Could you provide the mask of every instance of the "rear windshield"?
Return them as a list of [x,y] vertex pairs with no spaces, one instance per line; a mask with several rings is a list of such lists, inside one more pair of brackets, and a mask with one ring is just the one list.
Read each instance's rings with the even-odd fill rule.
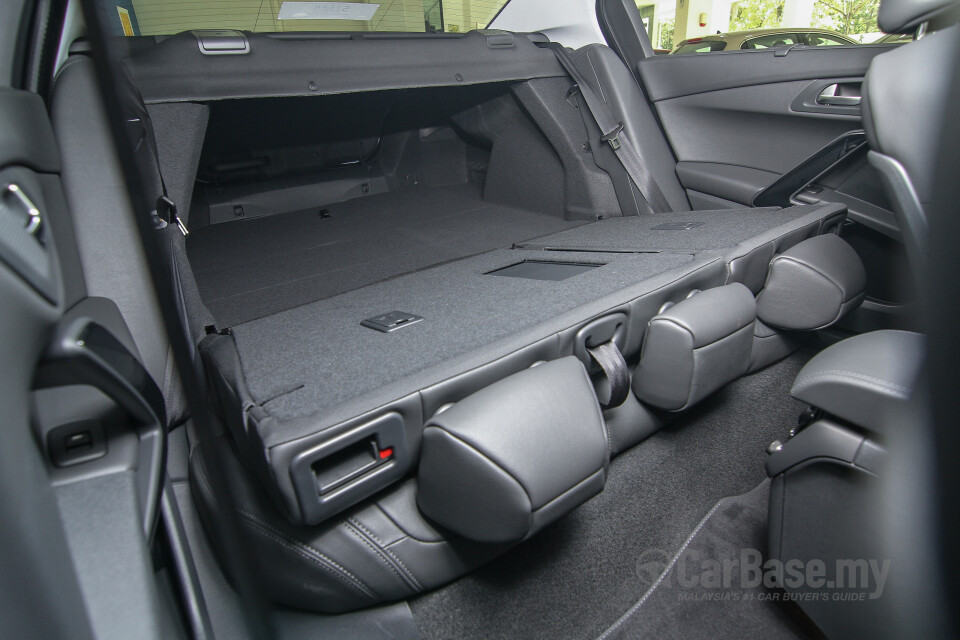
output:
[[309,2],[278,0],[100,0],[102,10],[107,13],[114,32],[118,35],[136,36],[169,35],[196,29],[227,29],[260,32],[318,31],[363,32],[465,32],[486,27],[508,0],[357,0],[352,2],[316,1]]
[[696,53],[703,53],[720,51],[724,50],[726,46],[726,42],[717,40],[705,41],[687,43],[681,44],[675,52],[675,54]]

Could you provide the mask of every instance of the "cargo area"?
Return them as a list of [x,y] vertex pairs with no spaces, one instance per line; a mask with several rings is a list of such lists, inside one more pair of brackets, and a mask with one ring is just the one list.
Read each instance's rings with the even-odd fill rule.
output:
[[[524,242],[619,213],[608,179],[581,149],[581,158],[564,158],[554,150],[565,142],[551,144],[528,111],[528,106],[556,100],[564,83],[548,79],[515,84],[370,92],[332,96],[217,101],[212,103],[190,216],[189,258],[203,299],[220,326],[230,326],[346,292],[413,271]],[[567,113],[584,129],[576,108]]]

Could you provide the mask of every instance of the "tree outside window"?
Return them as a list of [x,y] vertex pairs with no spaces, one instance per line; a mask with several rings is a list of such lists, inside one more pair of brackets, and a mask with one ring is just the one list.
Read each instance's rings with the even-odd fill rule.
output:
[[785,1],[781,0],[741,0],[731,5],[730,31],[739,31],[751,29],[808,26],[836,31],[846,35],[864,34],[878,32],[877,15],[880,0],[816,0],[813,5],[813,12],[809,25],[783,24]]
[[661,21],[659,28],[659,36],[657,44],[658,49],[672,50],[674,46],[675,19],[671,18],[672,19]]

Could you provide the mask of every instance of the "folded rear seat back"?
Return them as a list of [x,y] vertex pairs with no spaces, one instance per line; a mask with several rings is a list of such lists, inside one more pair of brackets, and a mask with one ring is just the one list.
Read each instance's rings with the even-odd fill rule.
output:
[[[209,382],[242,462],[231,469],[241,501],[223,505],[203,484],[204,444],[194,452],[195,487],[202,514],[209,520],[222,508],[239,509],[273,599],[296,606],[337,613],[405,597],[446,583],[531,535],[602,488],[609,456],[632,446],[661,424],[663,411],[683,411],[737,376],[766,364],[795,347],[777,328],[757,322],[755,296],[763,291],[772,259],[807,239],[836,231],[846,213],[841,205],[814,205],[777,209],[692,211],[675,173],[675,162],[647,101],[624,65],[607,48],[595,47],[578,56],[625,125],[675,212],[611,218],[514,246],[423,269],[213,332],[199,343]],[[589,325],[616,317],[616,335],[603,337],[639,368],[626,403],[603,414],[585,371],[591,370]],[[570,146],[574,138],[562,134],[571,112],[549,124],[550,101],[567,110],[560,83],[547,79],[514,91],[527,113],[553,146]],[[575,443],[585,454],[576,464],[557,464],[537,458],[554,422],[574,430],[554,444]],[[576,167],[594,193],[585,200],[610,204],[609,187],[575,158],[560,155],[559,166]],[[484,118],[519,108],[507,99],[462,116],[461,125],[475,133],[489,127]],[[679,348],[646,327],[687,321],[691,340]],[[386,334],[360,323],[396,311],[411,322]],[[676,368],[674,358],[691,363],[685,381],[654,389],[659,372]],[[502,197],[514,175],[502,170],[489,187],[491,197]],[[556,413],[562,404],[558,396],[576,403],[564,412],[581,417],[567,425]],[[718,328],[698,326],[704,315],[724,317]],[[605,89],[606,75],[625,88],[626,96]],[[531,418],[515,422],[510,410],[517,405]],[[621,209],[630,198],[617,188]],[[564,448],[555,457],[574,455]],[[560,277],[569,268],[578,275]]]
[[[214,388],[218,390],[225,416],[250,463],[265,482],[275,487],[280,509],[295,522],[314,523],[379,490],[411,469],[419,450],[420,429],[441,405],[459,400],[464,387],[443,384],[469,371],[488,384],[497,380],[480,372],[488,366],[506,376],[538,360],[551,360],[573,352],[576,332],[593,319],[621,312],[629,318],[622,351],[629,358],[639,356],[646,324],[664,303],[681,301],[692,289],[708,289],[743,280],[764,281],[767,265],[757,261],[758,273],[732,267],[740,258],[768,250],[771,254],[825,229],[833,230],[843,206],[813,205],[783,210],[755,210],[684,213],[684,218],[694,217],[695,226],[666,215],[604,220],[524,245],[442,265],[233,327],[227,335],[210,335],[200,344]],[[295,461],[331,439],[391,412],[400,415],[411,460],[398,460],[395,468],[346,499],[321,499],[311,487],[311,467]],[[500,270],[527,261],[581,263],[587,270],[574,278],[553,282],[498,275]],[[361,321],[390,307],[408,312],[424,319],[387,335],[361,326]],[[318,511],[316,501],[328,503]]]

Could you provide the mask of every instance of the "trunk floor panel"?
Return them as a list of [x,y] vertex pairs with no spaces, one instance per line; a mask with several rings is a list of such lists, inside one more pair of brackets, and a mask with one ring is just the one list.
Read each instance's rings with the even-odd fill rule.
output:
[[657,213],[640,216],[609,218],[575,229],[567,230],[518,244],[525,248],[576,251],[665,251],[716,250],[734,247],[740,243],[824,209],[819,205],[802,205],[786,208],[749,208],[703,211]]
[[206,226],[191,233],[187,243],[188,254],[203,300],[221,327],[231,326],[362,287],[401,274],[496,249],[509,247],[514,243],[583,225],[587,221],[568,221],[563,218],[482,202],[477,186],[465,185],[442,188],[418,187],[285,214]]
[[[766,369],[733,382],[643,442],[613,460],[604,491],[529,540],[455,583],[414,599],[410,604],[423,640],[502,638],[596,638],[628,611],[652,585],[643,568],[649,550],[659,558],[672,556],[713,506],[723,497],[743,494],[765,480],[764,451],[771,440],[785,438],[805,405],[789,397],[789,388],[802,365],[817,351],[807,348]],[[685,637],[736,637],[752,640],[775,636],[770,628],[757,629],[751,619],[716,615],[710,628],[686,629]],[[787,626],[777,637],[796,633],[796,622],[779,616],[770,622]],[[641,619],[649,613],[642,608],[637,615]],[[674,599],[669,606],[681,607]]]
[[[317,428],[313,420],[302,424],[294,419],[336,413],[351,417],[380,404],[380,400],[391,401],[451,376],[436,374],[424,381],[417,377],[484,348],[490,353],[499,350],[500,340],[530,344],[549,335],[537,329],[541,323],[564,321],[564,314],[590,315],[581,308],[590,305],[599,313],[620,303],[606,302],[605,297],[625,298],[621,293],[632,287],[647,293],[686,274],[691,265],[713,264],[708,260],[697,262],[692,254],[579,254],[500,250],[426,269],[232,327],[249,392],[278,422],[261,435],[265,447],[286,442]],[[488,273],[526,260],[548,258],[563,262],[595,263],[603,266],[559,282],[495,276]],[[394,310],[415,314],[425,319],[393,333],[383,333],[360,325],[362,320]],[[470,369],[459,362],[453,374]],[[536,331],[536,338],[523,334]]]

